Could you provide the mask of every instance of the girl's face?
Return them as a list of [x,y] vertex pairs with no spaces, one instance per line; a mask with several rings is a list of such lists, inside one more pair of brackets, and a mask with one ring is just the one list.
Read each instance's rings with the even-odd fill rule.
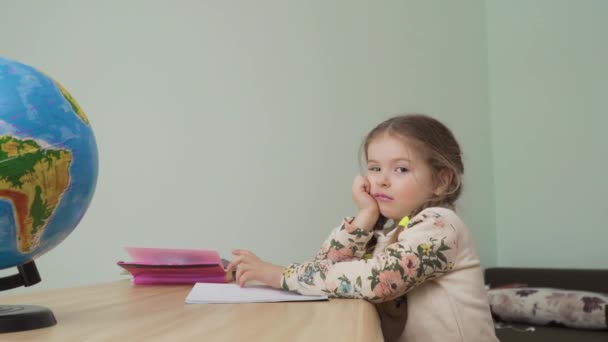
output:
[[389,134],[382,134],[371,141],[367,148],[368,168],[367,177],[371,186],[370,194],[376,199],[381,214],[386,217],[398,221],[405,216],[409,216],[411,212],[426,202],[433,194],[432,176],[430,167],[414,148],[402,140]]

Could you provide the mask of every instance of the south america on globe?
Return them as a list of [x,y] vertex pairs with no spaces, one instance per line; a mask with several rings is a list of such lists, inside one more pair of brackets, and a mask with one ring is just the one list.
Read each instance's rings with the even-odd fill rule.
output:
[[52,78],[37,69],[13,60],[0,57],[0,269],[21,265],[36,258],[52,249],[71,233],[83,217],[89,206],[96,187],[98,171],[98,153],[95,138],[89,122],[81,107],[68,91]]

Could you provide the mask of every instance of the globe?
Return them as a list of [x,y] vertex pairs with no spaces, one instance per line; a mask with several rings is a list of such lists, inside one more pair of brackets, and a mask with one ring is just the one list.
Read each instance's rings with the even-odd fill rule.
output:
[[34,68],[16,61],[0,57],[0,269],[21,265],[33,260],[52,249],[67,237],[80,222],[88,208],[95,190],[98,172],[98,155],[96,141],[88,119],[80,106],[67,90],[49,76]]

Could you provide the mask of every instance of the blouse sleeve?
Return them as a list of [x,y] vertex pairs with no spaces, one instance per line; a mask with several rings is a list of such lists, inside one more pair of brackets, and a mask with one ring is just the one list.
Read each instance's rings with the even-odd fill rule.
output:
[[283,273],[281,281],[283,289],[309,295],[325,294],[331,297],[352,298],[361,298],[375,302],[384,302],[401,296],[425,282],[436,278],[452,270],[457,251],[457,236],[456,223],[431,210],[427,209],[416,216],[399,236],[397,242],[390,245],[370,259],[345,261],[335,263],[328,259],[317,259],[299,264],[295,263],[288,266]]
[[325,241],[316,256],[313,262],[318,262],[327,261],[332,263],[362,258],[366,250],[366,245],[372,237],[373,233],[366,231],[351,224],[354,218],[345,218],[340,226],[334,229]]

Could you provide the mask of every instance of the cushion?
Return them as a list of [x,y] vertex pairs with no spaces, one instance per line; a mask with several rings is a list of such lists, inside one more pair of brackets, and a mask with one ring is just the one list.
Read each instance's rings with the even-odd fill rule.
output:
[[498,320],[506,322],[521,322],[542,325],[556,325],[574,328],[595,329],[608,329],[608,295],[600,293],[548,288],[536,288],[530,287],[516,288],[501,288],[488,290],[488,294],[492,315]]

